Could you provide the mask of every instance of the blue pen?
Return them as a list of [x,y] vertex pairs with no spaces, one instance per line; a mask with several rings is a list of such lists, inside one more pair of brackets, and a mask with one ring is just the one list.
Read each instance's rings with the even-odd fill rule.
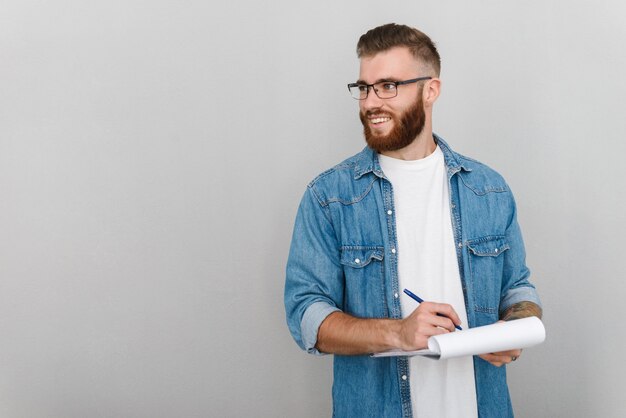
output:
[[[404,289],[404,293],[419,303],[425,302],[421,298],[413,293],[407,289]],[[455,325],[455,328],[458,330],[462,330],[461,326]],[[438,313],[436,314],[439,316],[445,317],[445,315]]]

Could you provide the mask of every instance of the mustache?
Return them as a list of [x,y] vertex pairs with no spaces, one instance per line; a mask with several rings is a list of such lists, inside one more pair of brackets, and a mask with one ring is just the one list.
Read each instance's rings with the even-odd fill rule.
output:
[[361,115],[366,116],[364,117],[368,118],[372,116],[385,116],[392,117],[392,119],[394,115],[388,112],[386,112],[378,110],[368,110],[364,112],[361,112]]

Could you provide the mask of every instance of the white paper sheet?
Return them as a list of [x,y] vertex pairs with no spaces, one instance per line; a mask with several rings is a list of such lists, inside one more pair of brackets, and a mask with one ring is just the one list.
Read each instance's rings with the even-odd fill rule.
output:
[[545,329],[540,319],[535,316],[521,319],[493,324],[435,336],[428,338],[428,349],[412,351],[394,350],[372,354],[373,357],[405,356],[420,355],[435,359],[444,359],[469,355],[476,355],[530,347],[542,343],[545,339]]

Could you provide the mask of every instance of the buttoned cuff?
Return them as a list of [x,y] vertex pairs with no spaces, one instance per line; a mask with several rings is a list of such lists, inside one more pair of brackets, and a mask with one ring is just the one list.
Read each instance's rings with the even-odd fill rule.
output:
[[500,306],[500,314],[505,311],[511,306],[517,303],[524,302],[531,302],[536,304],[541,307],[541,303],[539,299],[538,295],[534,287],[526,286],[514,288],[508,291],[502,300]]
[[319,328],[324,319],[333,312],[341,310],[325,302],[320,301],[312,304],[305,310],[301,323],[301,329],[302,341],[307,352],[311,354],[320,355],[324,354],[315,348]]

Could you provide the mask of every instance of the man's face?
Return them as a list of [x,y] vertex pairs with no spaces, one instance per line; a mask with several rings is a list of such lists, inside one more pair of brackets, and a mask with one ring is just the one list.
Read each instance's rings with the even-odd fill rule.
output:
[[[425,113],[422,98],[422,84],[421,82],[398,86],[398,93],[396,97],[388,99],[379,99],[372,88],[365,100],[359,101],[359,115],[364,127],[364,133],[367,144],[373,149],[379,152],[398,150],[407,146],[422,132],[425,122]],[[397,47],[370,57],[363,57],[361,61],[359,82],[370,84],[382,81],[403,81],[425,75],[418,73],[419,63],[406,47]]]

